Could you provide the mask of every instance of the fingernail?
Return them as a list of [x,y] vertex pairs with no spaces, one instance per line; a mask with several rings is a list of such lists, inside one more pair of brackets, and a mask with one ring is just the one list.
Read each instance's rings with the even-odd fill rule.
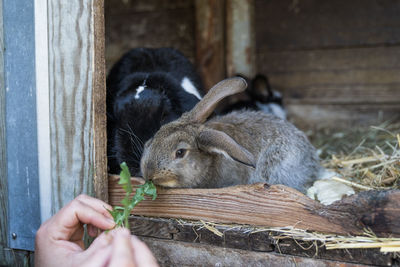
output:
[[109,224],[112,225],[113,228],[115,225],[115,221],[114,220],[110,218],[106,218],[107,222],[111,223]]

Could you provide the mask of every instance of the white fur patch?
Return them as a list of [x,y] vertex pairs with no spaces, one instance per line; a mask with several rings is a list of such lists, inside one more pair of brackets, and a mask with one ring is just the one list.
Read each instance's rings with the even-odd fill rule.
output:
[[145,90],[145,86],[142,86],[142,85],[138,87],[137,90],[137,91],[134,98],[137,99],[141,98],[140,97],[140,93],[144,91]]
[[283,107],[278,104],[274,103],[264,104],[257,101],[256,104],[258,108],[260,108],[261,111],[272,114],[282,119],[286,119],[286,112],[283,108]]
[[201,97],[197,90],[190,80],[186,77],[184,77],[181,83],[181,85],[187,93],[189,93],[193,95],[200,100],[201,98]]

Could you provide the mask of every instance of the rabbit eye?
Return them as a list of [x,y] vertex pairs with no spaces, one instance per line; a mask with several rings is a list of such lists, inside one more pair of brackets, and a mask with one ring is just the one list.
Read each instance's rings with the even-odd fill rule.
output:
[[178,149],[175,153],[176,158],[183,158],[186,152],[186,149]]

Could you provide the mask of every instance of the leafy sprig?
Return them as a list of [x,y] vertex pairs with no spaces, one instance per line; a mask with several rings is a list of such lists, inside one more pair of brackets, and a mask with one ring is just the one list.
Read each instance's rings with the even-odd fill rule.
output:
[[113,210],[108,210],[114,219],[117,227],[124,227],[129,228],[129,221],[128,223],[129,216],[133,208],[145,198],[145,196],[152,196],[152,200],[155,200],[157,196],[156,188],[152,182],[148,181],[144,184],[139,186],[135,186],[136,190],[135,194],[132,198],[130,197],[132,193],[134,188],[131,183],[131,175],[127,164],[124,162],[120,164],[121,169],[120,178],[118,184],[122,185],[125,192],[125,196],[121,203],[124,206],[117,206],[113,207]]

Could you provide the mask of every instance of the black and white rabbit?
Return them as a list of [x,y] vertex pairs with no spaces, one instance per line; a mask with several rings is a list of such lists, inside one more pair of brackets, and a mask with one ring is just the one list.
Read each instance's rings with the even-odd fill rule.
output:
[[162,125],[180,117],[182,113],[190,110],[204,96],[201,80],[190,61],[180,52],[171,48],[160,48],[156,49],[146,48],[135,48],[126,53],[112,68],[107,77],[107,124],[109,173],[119,173],[120,169],[119,164],[125,161],[129,167],[132,175],[140,176],[140,161],[144,143],[153,136]]
[[267,76],[261,74],[257,74],[253,79],[249,79],[241,75],[236,75],[244,79],[245,79],[248,84],[247,89],[240,95],[241,99],[239,100],[233,96],[229,104],[222,109],[221,113],[225,114],[235,110],[245,109],[257,111],[261,111],[268,114],[272,114],[282,119],[286,119],[286,111],[283,105],[283,101],[281,93],[272,89],[269,83]]

